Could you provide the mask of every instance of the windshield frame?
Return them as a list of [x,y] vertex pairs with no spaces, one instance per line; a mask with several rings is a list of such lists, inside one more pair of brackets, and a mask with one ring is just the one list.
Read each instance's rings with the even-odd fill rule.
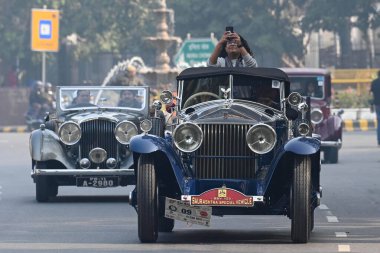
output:
[[[242,100],[246,101],[255,102],[248,99],[240,98],[234,98],[234,74],[230,74],[226,75],[208,76],[205,77],[201,76],[192,78],[191,80],[197,79],[208,78],[212,78],[224,76],[228,79],[228,87],[226,87],[226,89],[230,88],[231,90],[228,94],[228,99],[235,100]],[[273,86],[273,82],[278,82],[279,87],[279,91],[280,101],[279,100],[280,106],[280,110],[283,110],[283,104],[282,102],[285,97],[285,85],[284,81],[279,80],[271,78],[265,78],[260,76],[259,78],[271,80]],[[183,101],[184,97],[184,89],[185,81],[187,81],[190,79],[180,79],[182,80],[178,80],[177,85],[178,95],[180,99],[179,106],[179,110],[185,109],[183,106],[186,101]],[[222,99],[210,100],[211,101],[215,101],[220,100],[225,101],[224,97],[220,98]],[[256,77],[241,75],[247,78],[254,78]],[[277,110],[279,110],[276,108],[270,107]],[[188,108],[192,106],[190,106],[185,107]],[[260,102],[256,102],[254,103],[258,103]]]
[[[139,113],[148,113],[149,105],[149,86],[57,86],[56,93],[56,109],[58,114],[62,114],[79,111],[96,111],[100,110],[113,111],[129,111]],[[97,103],[101,103],[100,98],[100,91],[93,98],[96,104],[93,106],[70,107],[72,108],[63,107],[63,103],[62,92],[70,92],[73,94],[79,90],[101,91],[105,90],[114,91],[120,92],[126,90],[131,90],[139,92],[139,96],[142,96],[142,103],[141,108],[114,106],[105,105],[105,106],[100,105]],[[75,98],[72,94],[70,102]]]

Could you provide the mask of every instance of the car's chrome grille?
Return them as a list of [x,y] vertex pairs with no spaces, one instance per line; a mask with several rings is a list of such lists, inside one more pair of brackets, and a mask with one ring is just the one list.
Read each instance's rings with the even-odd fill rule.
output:
[[[117,123],[106,120],[99,120],[97,119],[81,123],[82,136],[80,142],[81,158],[88,158],[90,151],[94,148],[99,147],[107,151],[107,158],[113,158],[117,159],[117,146],[118,144],[114,134],[114,130]],[[95,164],[91,163],[91,168],[97,168],[98,166],[101,168],[107,168],[105,162],[99,164]]]
[[199,149],[195,152],[194,167],[196,179],[252,179],[255,175],[255,154],[251,151],[246,143],[246,134],[251,125],[243,124],[199,124],[199,125],[203,131],[204,137],[203,142]]

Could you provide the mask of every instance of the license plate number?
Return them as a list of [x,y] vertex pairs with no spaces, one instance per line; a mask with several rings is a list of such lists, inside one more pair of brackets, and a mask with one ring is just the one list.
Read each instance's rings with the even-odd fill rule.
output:
[[194,224],[205,226],[210,226],[210,221],[212,212],[212,208],[208,206],[192,206],[187,202],[182,201],[174,199],[166,198],[165,205],[165,217],[168,218],[182,221]]
[[80,177],[76,178],[76,183],[78,187],[91,187],[100,188],[115,187],[119,185],[119,178],[117,177]]

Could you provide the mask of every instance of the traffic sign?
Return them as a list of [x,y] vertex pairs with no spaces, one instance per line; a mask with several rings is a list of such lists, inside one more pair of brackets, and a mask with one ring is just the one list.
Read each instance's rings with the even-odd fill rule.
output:
[[31,49],[34,51],[38,51],[57,52],[59,49],[59,10],[37,9],[32,9],[31,35]]
[[209,38],[198,38],[194,39],[186,39],[183,43],[179,51],[174,58],[174,63],[178,65],[186,63],[191,66],[204,65],[207,61],[211,54],[214,50],[217,42],[215,39]]

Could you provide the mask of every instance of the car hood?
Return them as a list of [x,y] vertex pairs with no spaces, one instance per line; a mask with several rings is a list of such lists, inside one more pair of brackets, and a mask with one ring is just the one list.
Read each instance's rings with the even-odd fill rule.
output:
[[118,122],[122,120],[138,121],[141,117],[141,115],[139,114],[132,113],[126,114],[126,113],[102,111],[98,111],[96,112],[86,112],[71,114],[66,115],[65,120],[66,121],[73,121],[79,123],[79,124],[86,121],[93,120],[101,119],[105,120],[109,120],[114,122]]
[[198,123],[240,123],[253,124],[261,122],[271,122],[276,120],[285,119],[282,112],[267,106],[258,103],[242,100],[216,100],[202,103],[201,103],[186,109],[185,114],[187,112],[186,121],[192,121]]
[[326,101],[323,100],[311,99],[311,102],[310,103],[312,108],[317,108],[326,107],[327,105]]

